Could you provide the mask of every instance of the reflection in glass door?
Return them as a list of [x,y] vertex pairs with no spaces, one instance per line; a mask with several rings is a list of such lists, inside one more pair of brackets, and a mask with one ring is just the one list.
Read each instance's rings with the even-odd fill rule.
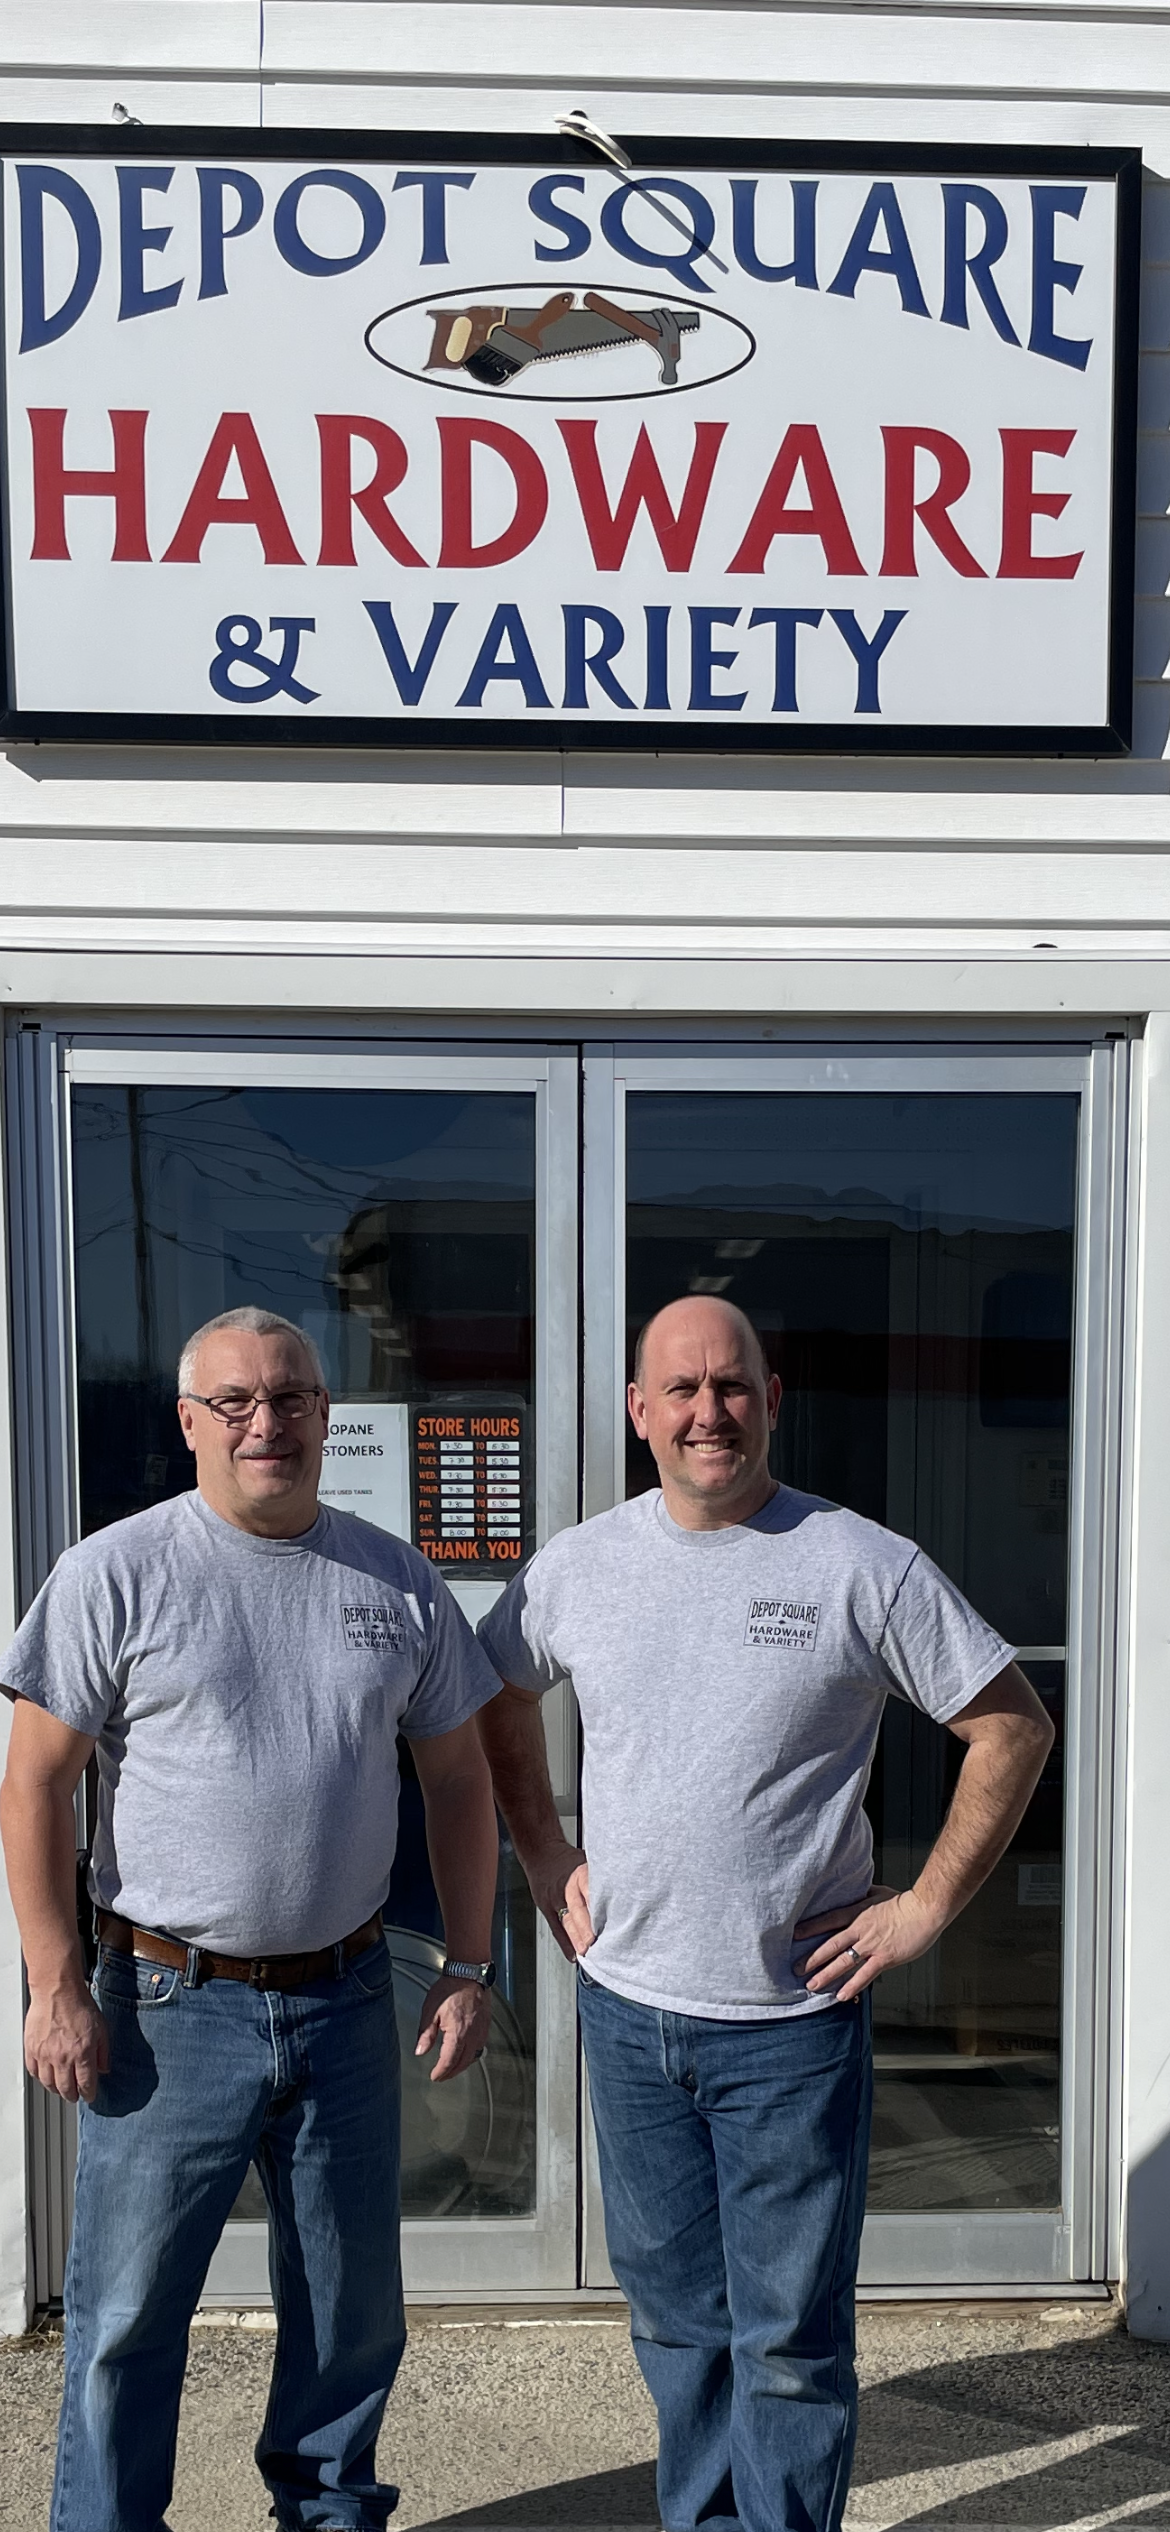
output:
[[[876,2100],[865,2267],[874,2280],[938,2273],[939,2242],[963,2243],[959,2273],[1045,2277],[1067,2261],[1074,2083],[1063,2057],[1068,1887],[1065,1855],[1070,1464],[1079,1226],[1085,1221],[1083,1064],[1060,1057],[1005,1073],[958,1063],[836,1064],[685,1062],[632,1056],[616,1066],[612,1173],[625,1204],[624,1293],[614,1284],[615,1373],[624,1387],[639,1326],[668,1299],[687,1292],[724,1294],[747,1311],[784,1386],[773,1473],[914,1538],[1013,1642],[1058,1728],[1053,1754],[1019,1833],[974,1903],[926,1960],[883,1979],[875,1992]],[[877,1877],[904,1887],[918,1872],[948,1804],[962,1750],[952,1738],[891,1696],[868,1795]],[[626,1419],[614,1490],[635,1493],[657,1480]]]
[[[328,1083],[329,1062],[216,1063],[211,1080],[197,1057],[122,1062],[77,1053],[72,1061],[71,1126],[78,1516],[83,1535],[191,1484],[194,1474],[174,1417],[174,1362],[187,1333],[222,1310],[253,1301],[301,1323],[321,1348],[333,1403],[322,1494],[425,1545],[474,1621],[539,1535],[573,1517],[574,1434],[549,1422],[549,1300],[549,1059],[346,1063],[346,1082]],[[403,2198],[416,2285],[522,2284],[573,2283],[574,2209],[560,2166],[574,2117],[571,2050],[543,1978],[544,1944],[522,1873],[504,1840],[493,1939],[499,1975],[491,2045],[466,2081],[436,2089],[412,2054],[421,2000],[442,1959],[441,1923],[425,1847],[423,1801],[405,1743],[399,1835],[386,1913],[403,2041]],[[253,2175],[213,2271],[213,2291],[254,2292],[262,2283],[264,2200]],[[560,1421],[571,1412],[573,1290],[557,1295]],[[575,1126],[572,1077],[556,1126],[571,1139],[551,1164],[572,1207]]]

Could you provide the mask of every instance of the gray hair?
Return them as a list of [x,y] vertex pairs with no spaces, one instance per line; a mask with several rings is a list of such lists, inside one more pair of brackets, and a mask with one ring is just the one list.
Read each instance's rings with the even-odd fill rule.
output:
[[179,1396],[190,1395],[198,1353],[204,1341],[221,1330],[241,1331],[257,1335],[280,1335],[293,1337],[302,1348],[311,1367],[315,1384],[323,1388],[327,1386],[325,1371],[318,1347],[305,1330],[286,1317],[253,1305],[245,1305],[220,1314],[202,1325],[187,1339],[179,1359],[177,1379]]

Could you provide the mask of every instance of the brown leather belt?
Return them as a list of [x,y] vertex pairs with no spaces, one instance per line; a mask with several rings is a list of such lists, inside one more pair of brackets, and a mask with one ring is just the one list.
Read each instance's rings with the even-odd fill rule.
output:
[[383,1934],[381,1911],[345,1937],[341,1943],[294,1955],[247,1959],[188,1946],[146,1929],[142,1929],[111,1912],[97,1911],[98,1939],[107,1949],[185,1971],[192,1970],[191,1983],[198,1986],[208,1979],[230,1979],[264,1990],[286,1990],[337,1973],[339,1949],[343,1962],[369,1948]]

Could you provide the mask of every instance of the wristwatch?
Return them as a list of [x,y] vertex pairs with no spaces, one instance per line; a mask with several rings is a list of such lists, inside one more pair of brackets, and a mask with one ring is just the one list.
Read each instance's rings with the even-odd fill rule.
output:
[[473,1982],[483,1989],[488,1990],[496,1984],[497,1972],[494,1961],[469,1962],[448,1957],[444,1960],[441,1975],[448,1978]]

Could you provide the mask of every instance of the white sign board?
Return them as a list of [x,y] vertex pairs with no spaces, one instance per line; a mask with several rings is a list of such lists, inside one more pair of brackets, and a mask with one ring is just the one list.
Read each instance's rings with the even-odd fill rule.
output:
[[319,1495],[322,1502],[358,1516],[408,1541],[411,1536],[411,1499],[409,1465],[409,1407],[396,1403],[333,1400],[324,1451]]
[[1110,749],[1129,742],[1138,161],[1135,153],[632,142],[628,177],[574,141],[8,128],[4,172],[8,624],[7,733],[20,736],[745,748]]

